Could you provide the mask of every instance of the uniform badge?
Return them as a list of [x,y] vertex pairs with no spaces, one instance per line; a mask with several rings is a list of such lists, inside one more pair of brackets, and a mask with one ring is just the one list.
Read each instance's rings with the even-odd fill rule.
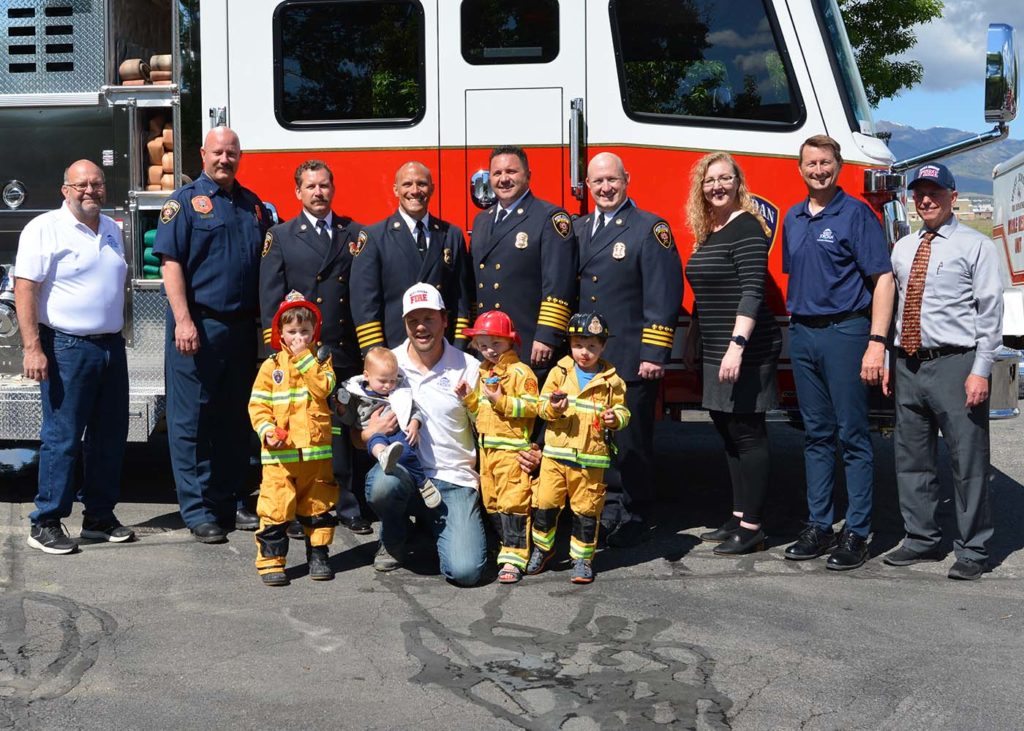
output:
[[273,241],[273,237],[272,232],[268,231],[265,237],[261,254],[261,257],[265,257],[269,252],[272,246]]
[[349,251],[352,256],[357,256],[360,254],[368,239],[368,234],[364,231],[360,231],[355,241],[349,243]]
[[662,221],[656,224],[653,228],[653,233],[660,244],[665,248],[670,248],[673,244],[671,232],[668,224]]
[[195,211],[201,214],[208,214],[213,210],[213,206],[212,202],[208,196],[203,195],[194,197],[191,200],[191,205]]
[[279,369],[275,369],[272,373],[272,378],[275,384],[281,384],[284,379],[284,374],[283,370]]
[[166,225],[171,222],[181,209],[180,203],[177,200],[171,199],[166,201],[161,210],[160,215],[160,222]]
[[556,232],[564,239],[568,238],[572,229],[571,220],[567,213],[563,212],[559,212],[554,215],[551,220]]
[[515,242],[514,244],[516,248],[521,250],[527,248],[528,244],[528,234],[525,232],[519,232],[516,236]]
[[626,253],[626,246],[624,242],[617,242],[613,245],[612,252],[612,258],[617,260],[621,260],[625,257]]
[[443,260],[446,265],[451,265],[453,256],[452,255],[452,250],[449,248],[445,248],[443,251]]

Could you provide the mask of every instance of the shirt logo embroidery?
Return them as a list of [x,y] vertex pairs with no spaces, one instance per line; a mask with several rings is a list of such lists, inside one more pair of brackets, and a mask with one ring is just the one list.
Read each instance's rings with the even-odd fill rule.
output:
[[817,240],[819,242],[835,242],[835,237],[831,229],[826,228],[824,231],[822,231]]

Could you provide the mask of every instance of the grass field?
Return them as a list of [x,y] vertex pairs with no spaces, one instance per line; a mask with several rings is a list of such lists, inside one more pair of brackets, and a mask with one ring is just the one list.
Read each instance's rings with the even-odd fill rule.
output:
[[[977,219],[965,221],[961,220],[960,223],[968,226],[991,238],[992,234],[993,223],[991,219]],[[921,220],[910,222],[912,231],[917,231],[921,226]]]

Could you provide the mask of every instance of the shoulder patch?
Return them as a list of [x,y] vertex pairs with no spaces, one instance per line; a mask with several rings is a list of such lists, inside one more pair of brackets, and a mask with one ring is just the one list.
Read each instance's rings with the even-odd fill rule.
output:
[[267,231],[263,244],[261,255],[261,257],[265,257],[271,249],[273,242],[273,234],[269,231]]
[[528,378],[524,385],[524,390],[529,394],[533,395],[537,395],[538,391],[538,384],[536,380],[532,378]]
[[180,203],[174,199],[169,199],[164,204],[161,210],[159,219],[161,223],[166,224],[171,222],[181,209]]
[[654,235],[658,242],[665,248],[669,248],[673,245],[673,241],[671,231],[669,225],[663,221],[659,221],[652,229]]
[[368,239],[368,236],[365,230],[361,230],[358,235],[355,241],[349,243],[349,249],[351,256],[358,256],[364,247]]
[[552,216],[551,221],[553,226],[558,234],[564,239],[568,238],[572,230],[572,225],[571,220],[567,213],[563,212],[557,212]]

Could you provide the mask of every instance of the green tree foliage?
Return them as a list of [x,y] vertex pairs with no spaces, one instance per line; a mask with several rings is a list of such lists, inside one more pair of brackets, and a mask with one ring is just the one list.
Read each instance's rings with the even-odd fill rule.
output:
[[943,6],[942,0],[837,0],[840,8],[851,44],[854,48],[857,61],[869,103],[876,107],[881,100],[895,96],[903,89],[908,89],[922,80],[923,68],[918,61],[895,61],[891,58],[913,47],[918,42],[911,27],[941,17]]

